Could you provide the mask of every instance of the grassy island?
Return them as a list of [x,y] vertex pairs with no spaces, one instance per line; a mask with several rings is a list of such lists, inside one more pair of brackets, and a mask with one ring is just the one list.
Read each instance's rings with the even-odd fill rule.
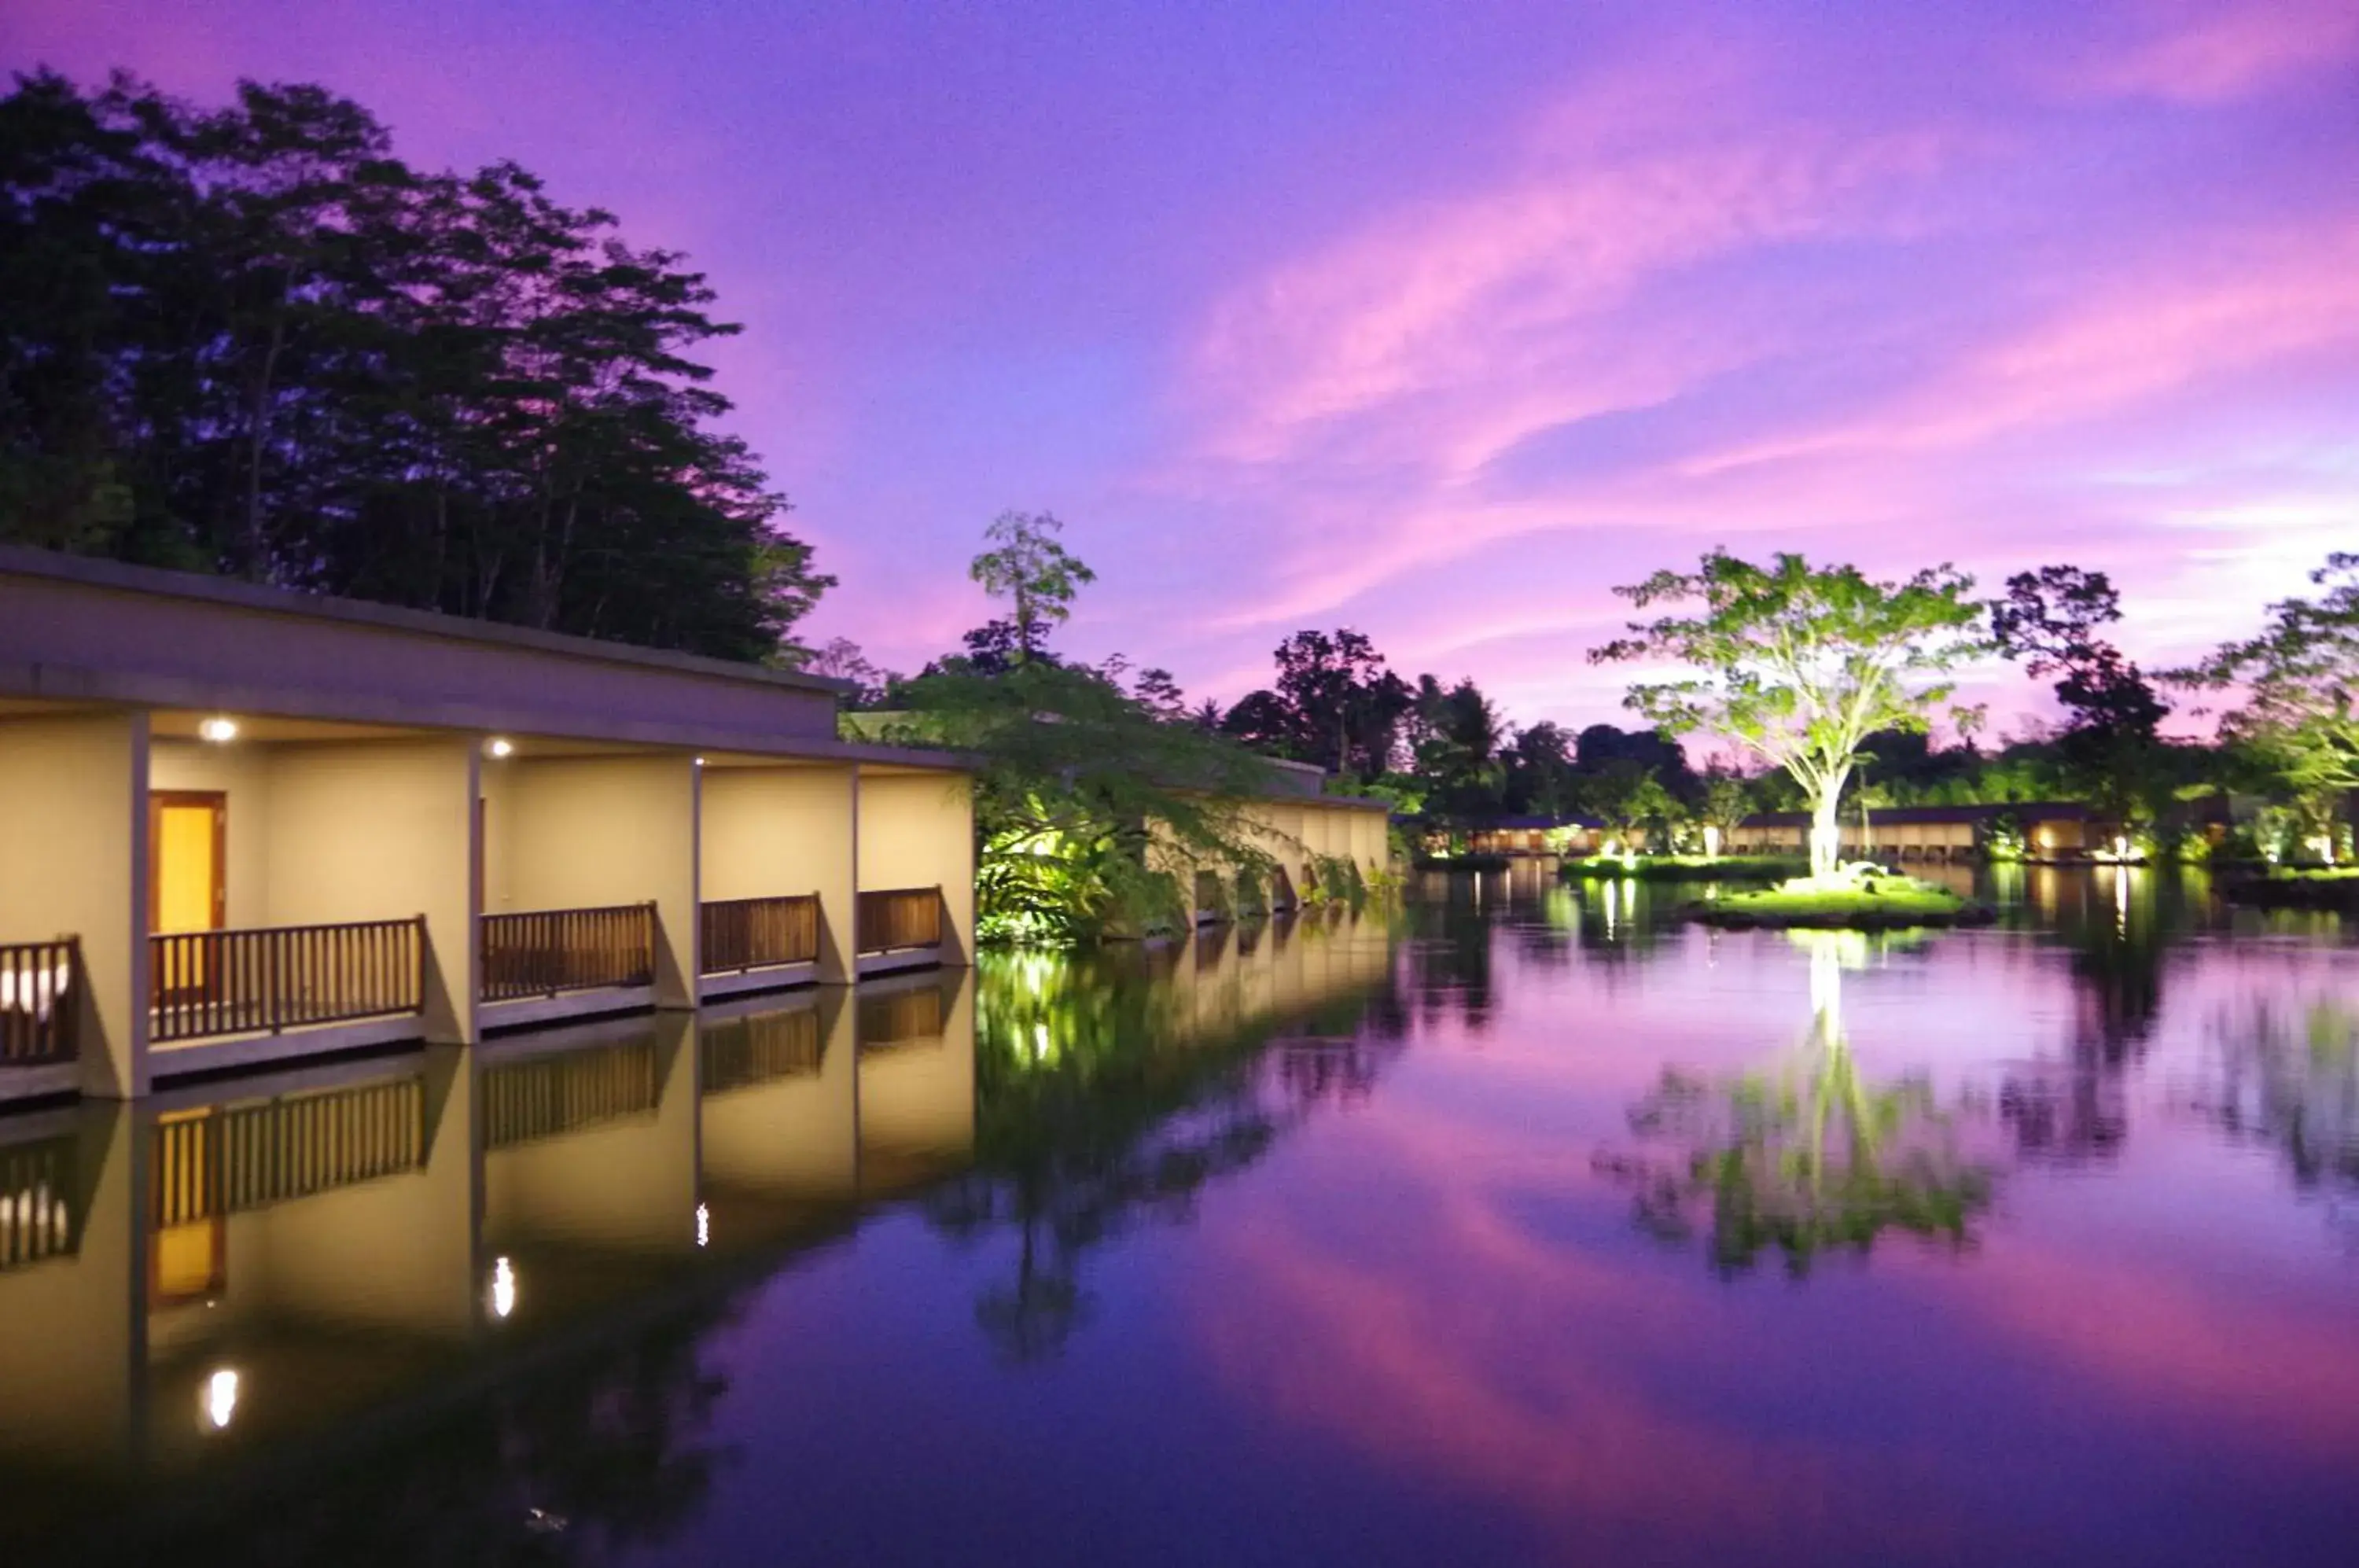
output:
[[1685,855],[1601,855],[1564,861],[1561,875],[1574,879],[1632,879],[1656,881],[1700,881],[1757,882],[1781,881],[1807,873],[1808,862],[1799,857]]
[[2279,866],[2256,874],[2234,875],[2220,880],[2221,892],[2232,901],[2267,907],[2327,909],[2359,913],[2359,866]]
[[1827,877],[1795,877],[1773,887],[1729,894],[1687,905],[1683,913],[1705,923],[1732,928],[1813,928],[1873,930],[1982,925],[1995,920],[1995,910],[1940,887],[1878,866],[1854,864]]

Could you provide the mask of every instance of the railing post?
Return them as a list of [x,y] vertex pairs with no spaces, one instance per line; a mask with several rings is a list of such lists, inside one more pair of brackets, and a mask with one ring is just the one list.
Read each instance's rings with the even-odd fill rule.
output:
[[283,1032],[286,1009],[282,994],[284,964],[283,950],[285,933],[274,931],[266,935],[262,942],[264,953],[262,998],[263,1025],[272,1035]]

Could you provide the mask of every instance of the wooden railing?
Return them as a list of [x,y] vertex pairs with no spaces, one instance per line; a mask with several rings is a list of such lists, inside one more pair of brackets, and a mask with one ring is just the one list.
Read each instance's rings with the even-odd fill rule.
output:
[[78,1031],[82,966],[78,939],[67,937],[47,942],[0,944],[0,1068],[49,1064],[72,1061],[78,1053]]
[[481,996],[485,1002],[549,996],[584,988],[649,985],[654,978],[654,903],[613,907],[484,915],[481,920]]
[[860,998],[857,1003],[856,1039],[862,1050],[875,1050],[940,1039],[945,1026],[944,996],[938,985],[929,985]]
[[780,1079],[818,1074],[821,1066],[824,1048],[817,1008],[802,1007],[789,1011],[749,1016],[705,1027],[700,1038],[701,1092],[708,1096]]
[[406,1078],[167,1118],[156,1125],[150,1170],[151,1223],[161,1228],[206,1221],[422,1168],[426,1153],[423,1080]]
[[149,940],[152,1040],[161,1042],[255,1032],[422,1011],[424,1004],[425,920],[419,916],[403,920],[151,934]]
[[820,907],[817,896],[805,895],[703,902],[700,909],[700,972],[707,975],[738,973],[764,967],[816,962],[820,946]]
[[653,1042],[643,1040],[494,1065],[482,1077],[482,1116],[486,1149],[501,1149],[654,1111],[660,1098],[658,1055]]
[[862,956],[940,946],[941,940],[941,898],[940,887],[862,892],[857,895],[857,951]]
[[0,1271],[72,1254],[79,1247],[82,1216],[75,1212],[75,1140],[66,1137],[0,1149]]

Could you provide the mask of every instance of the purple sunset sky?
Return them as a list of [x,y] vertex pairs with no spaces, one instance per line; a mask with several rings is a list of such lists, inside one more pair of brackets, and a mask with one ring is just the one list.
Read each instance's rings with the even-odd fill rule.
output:
[[[322,82],[375,109],[413,162],[465,166],[508,156],[548,177],[560,199],[616,210],[629,239],[690,252],[747,332],[716,350],[721,386],[840,586],[805,631],[853,637],[885,665],[909,669],[988,614],[963,571],[982,525],[1001,507],[1053,508],[1100,576],[1064,639],[1071,652],[1169,665],[1191,692],[1232,699],[1267,678],[1269,648],[1298,626],[1358,626],[1407,673],[1473,674],[1517,721],[1616,719],[1620,678],[1582,659],[1621,618],[1608,589],[1723,541],[1742,552],[1792,548],[1895,572],[1949,557],[1984,578],[2058,559],[2110,571],[2126,593],[2130,652],[2159,663],[2245,629],[2332,548],[2359,548],[2359,0],[1984,0],[1960,7],[1832,0],[1672,4],[782,3],[750,0],[10,1],[0,19],[0,61],[94,80],[119,64],[198,100],[221,100],[237,77]],[[2037,706],[2024,681],[1986,683],[2001,712]]]

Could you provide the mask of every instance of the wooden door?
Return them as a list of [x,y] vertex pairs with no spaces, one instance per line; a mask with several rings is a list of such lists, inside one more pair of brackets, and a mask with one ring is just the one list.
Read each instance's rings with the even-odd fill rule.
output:
[[[222,792],[176,791],[150,794],[150,931],[158,934],[218,930],[224,925],[226,798]],[[202,991],[210,970],[201,943],[174,943],[160,960],[153,982],[159,998],[183,997]]]

